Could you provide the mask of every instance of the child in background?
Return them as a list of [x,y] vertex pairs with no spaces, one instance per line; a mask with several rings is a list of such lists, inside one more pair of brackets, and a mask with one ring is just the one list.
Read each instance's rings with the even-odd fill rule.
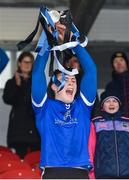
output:
[[96,178],[104,178],[102,179],[109,178],[107,179],[114,178],[129,178],[129,118],[125,117],[122,116],[121,111],[121,101],[117,94],[111,91],[110,92],[106,91],[101,95],[101,116],[99,116],[93,119],[94,127],[95,125],[96,137],[96,146],[94,162],[95,170],[95,174]]

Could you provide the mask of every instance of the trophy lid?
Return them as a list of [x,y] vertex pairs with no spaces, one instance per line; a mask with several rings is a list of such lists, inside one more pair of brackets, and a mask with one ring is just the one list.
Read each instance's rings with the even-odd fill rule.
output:
[[52,10],[48,12],[51,17],[53,22],[55,23],[59,21],[60,17],[60,13],[59,12],[55,10]]

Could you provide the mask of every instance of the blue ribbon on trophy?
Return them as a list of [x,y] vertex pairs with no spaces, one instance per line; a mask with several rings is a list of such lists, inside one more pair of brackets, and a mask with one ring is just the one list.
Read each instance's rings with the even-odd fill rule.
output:
[[[75,25],[72,20],[72,16],[71,15],[70,10],[58,11],[54,10],[50,10],[45,6],[43,5],[40,9],[40,10],[36,26],[34,30],[25,40],[20,42],[17,44],[18,50],[21,50],[31,42],[35,36],[38,31],[39,27],[39,25],[40,23],[44,31],[42,31],[35,50],[37,52],[41,55],[43,55],[48,48],[50,50],[52,55],[51,57],[53,57],[50,63],[50,71],[52,71],[52,67],[55,60],[56,61],[58,66],[58,69],[67,74],[77,74],[77,70],[72,70],[72,72],[70,72],[63,67],[63,54],[69,49],[78,45],[79,44],[84,47],[86,46],[88,42],[88,38],[82,35],[81,35],[79,31]],[[55,23],[59,22],[60,20],[60,23],[66,26],[66,27],[63,44],[62,42],[61,46],[58,42],[58,32],[55,26]],[[69,42],[71,31],[73,35],[72,34],[71,42],[70,40]],[[50,29],[51,27],[51,31],[50,33]]]

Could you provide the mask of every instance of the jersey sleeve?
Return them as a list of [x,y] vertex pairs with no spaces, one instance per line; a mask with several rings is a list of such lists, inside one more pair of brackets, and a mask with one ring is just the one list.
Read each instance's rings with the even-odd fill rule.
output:
[[38,54],[34,63],[32,74],[32,104],[34,108],[34,110],[38,109],[42,107],[47,97],[47,85],[45,73],[45,69],[49,55],[49,51],[48,50],[42,55],[40,55]]
[[91,56],[90,55],[87,50],[79,45],[77,47],[73,48],[73,50],[77,56],[83,69],[84,74],[83,75],[80,87],[80,94],[82,98],[86,105],[91,106],[93,105],[95,100],[97,88],[97,74],[96,65],[95,65],[93,60]]

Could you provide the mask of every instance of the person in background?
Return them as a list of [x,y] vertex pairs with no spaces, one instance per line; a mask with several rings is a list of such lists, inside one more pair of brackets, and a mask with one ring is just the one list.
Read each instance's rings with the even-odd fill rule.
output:
[[120,179],[129,178],[129,117],[126,117],[122,116],[121,110],[122,104],[119,95],[112,91],[106,91],[101,94],[101,112],[100,116],[94,118],[93,121],[94,127],[96,134],[96,144],[94,160],[94,165],[95,175],[97,179]]
[[9,117],[9,123],[7,137],[7,143],[8,147],[13,148],[15,149],[17,154],[23,159],[27,152],[37,150],[41,149],[40,148],[40,139],[39,135],[35,126],[35,117],[32,106],[31,101],[31,77],[32,67],[34,60],[34,59],[33,55],[29,52],[22,52],[19,57],[17,63],[18,67],[16,72],[15,73],[13,78],[9,79],[6,83],[3,94],[3,99],[5,103],[12,106],[12,108]]
[[9,59],[4,50],[0,48],[0,73],[3,71],[7,64],[9,60]]
[[105,89],[108,91],[113,91],[117,93],[118,93],[121,98],[122,104],[122,111],[124,115],[129,116],[129,64],[127,56],[124,52],[118,51],[113,54],[111,58],[111,63],[113,71],[112,74],[112,81],[107,84]]

